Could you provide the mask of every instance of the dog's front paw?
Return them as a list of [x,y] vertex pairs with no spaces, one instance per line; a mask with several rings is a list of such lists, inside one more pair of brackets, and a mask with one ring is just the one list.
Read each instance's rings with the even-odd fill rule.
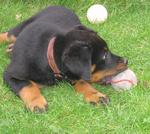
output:
[[46,100],[45,99],[41,94],[39,97],[38,95],[38,97],[33,99],[33,100],[26,104],[26,107],[29,109],[33,112],[41,113],[46,111],[48,109],[48,105]]
[[109,103],[110,101],[109,97],[97,91],[98,92],[91,92],[85,95],[85,100],[90,103],[95,104],[99,104],[100,103],[105,105]]

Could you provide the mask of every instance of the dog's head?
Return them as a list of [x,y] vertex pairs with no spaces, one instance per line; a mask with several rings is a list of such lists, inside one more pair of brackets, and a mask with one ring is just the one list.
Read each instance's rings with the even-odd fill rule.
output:
[[116,55],[112,53],[111,52],[108,47],[105,41],[98,36],[95,32],[82,26],[79,26],[69,32],[65,37],[65,41],[66,47],[64,51],[62,56],[62,60],[64,64],[72,75],[74,75],[76,78],[81,79],[88,81],[96,82],[100,81],[105,77],[114,75],[126,69],[127,67],[127,61],[126,59]]

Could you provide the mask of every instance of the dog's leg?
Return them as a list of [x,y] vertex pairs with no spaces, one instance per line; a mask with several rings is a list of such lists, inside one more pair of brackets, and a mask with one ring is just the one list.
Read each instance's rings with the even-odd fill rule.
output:
[[9,30],[7,31],[9,32],[1,33],[0,34],[0,44],[2,42],[6,42],[13,43],[17,40],[16,39],[20,33],[21,33],[24,28],[33,22],[36,18],[36,16],[34,16],[22,22],[16,26]]
[[48,106],[46,101],[44,97],[41,95],[40,90],[38,86],[38,85],[33,82],[29,81],[21,80],[16,79],[11,77],[8,72],[5,72],[4,77],[5,82],[12,88],[13,92],[14,92],[22,99],[26,106],[26,107],[32,111],[39,112],[43,112],[47,110],[47,106]]
[[96,104],[100,103],[107,104],[109,101],[109,99],[105,94],[101,93],[92,87],[90,84],[83,80],[80,80],[76,82],[74,86],[76,91],[79,93],[83,94],[86,101],[91,103]]
[[8,40],[8,35],[7,37],[8,33],[1,33],[0,36],[0,43]]
[[13,49],[16,39],[17,38],[13,35],[9,35],[7,31],[6,33],[1,33],[0,36],[0,43],[5,42],[6,42],[10,43],[7,48],[6,51],[7,53],[12,54],[10,53],[14,50]]
[[8,31],[9,32],[0,33],[0,44],[2,42],[15,43],[16,39],[18,36],[26,26],[33,22],[36,18],[36,16],[34,16],[24,21],[13,28]]
[[22,31],[25,27],[34,21],[36,17],[34,16],[24,21],[13,28],[8,31],[9,32],[0,33],[0,43],[3,42],[15,43],[16,39],[18,36]]
[[47,102],[43,96],[41,95],[40,90],[36,84],[34,83],[33,83],[29,85],[24,87],[19,91],[19,95],[20,97],[24,102],[27,108],[31,110],[31,111],[40,112],[45,112],[43,111],[47,110]]
[[1,33],[0,36],[0,44],[1,42],[5,42],[14,43],[16,41],[16,37],[13,35],[8,35],[8,32],[4,32],[6,33]]

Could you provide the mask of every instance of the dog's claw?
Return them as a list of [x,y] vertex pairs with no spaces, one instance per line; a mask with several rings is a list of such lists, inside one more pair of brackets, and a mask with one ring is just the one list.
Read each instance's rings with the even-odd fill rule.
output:
[[105,96],[107,97],[100,97],[100,103],[104,105],[105,105],[109,104],[110,100],[109,97]]
[[11,53],[13,50],[14,44],[12,43],[11,45],[10,43],[6,50],[7,53]]
[[46,103],[45,108],[41,108],[37,106],[35,106],[33,111],[36,113],[42,113],[48,110],[48,103],[47,105]]
[[94,107],[96,104],[95,102],[90,102],[90,105],[91,103]]

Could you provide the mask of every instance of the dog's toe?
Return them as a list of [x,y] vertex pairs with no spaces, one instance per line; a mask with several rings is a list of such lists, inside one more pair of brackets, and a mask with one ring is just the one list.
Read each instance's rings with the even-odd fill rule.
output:
[[38,113],[42,113],[46,111],[47,111],[48,107],[47,103],[44,107],[45,108],[43,108],[36,106],[33,108],[33,112]]
[[48,105],[44,97],[43,96],[39,96],[39,97],[30,102],[27,106],[27,108],[31,110],[33,112],[41,113],[47,111],[48,107]]
[[109,104],[110,100],[108,96],[104,96],[106,97],[102,97],[98,98],[101,100],[99,102],[104,105],[105,105]]

